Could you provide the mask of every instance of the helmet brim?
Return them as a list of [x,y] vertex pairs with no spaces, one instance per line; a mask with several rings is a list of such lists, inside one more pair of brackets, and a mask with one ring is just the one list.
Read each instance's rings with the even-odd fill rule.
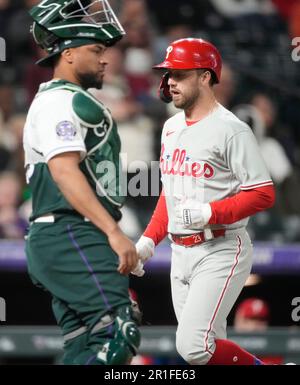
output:
[[215,83],[218,84],[219,82],[219,80],[216,73],[213,69],[208,68],[208,66],[190,66],[182,62],[178,61],[177,64],[174,60],[172,63],[168,61],[165,61],[152,67],[152,69],[159,70],[183,70],[202,69],[207,69],[211,71],[214,75],[215,79]]
[[201,69],[205,69],[209,67],[204,65],[199,65],[193,64],[195,65],[190,65],[184,62],[180,61],[175,61],[175,60],[171,62],[169,61],[165,61],[152,67],[154,69],[169,69],[182,70]]
[[50,67],[52,66],[52,62],[55,56],[59,55],[62,52],[56,52],[42,58],[35,62],[35,64],[40,66],[43,67]]
[[[166,60],[164,61],[163,62],[152,67],[154,69],[173,69],[171,68],[177,69],[174,67],[174,63],[172,63],[169,61]],[[181,69],[180,67],[179,69]]]
[[114,43],[121,38],[121,36],[114,39],[116,40],[113,41],[111,40],[107,42],[100,41],[97,39],[79,38],[62,40],[58,43],[56,45],[53,52],[49,53],[47,56],[40,59],[34,64],[36,64],[43,67],[47,67],[52,66],[52,61],[54,57],[64,51],[65,49],[70,48],[74,48],[86,45],[94,44],[98,44],[100,43],[106,46],[110,46],[109,42],[114,44]]

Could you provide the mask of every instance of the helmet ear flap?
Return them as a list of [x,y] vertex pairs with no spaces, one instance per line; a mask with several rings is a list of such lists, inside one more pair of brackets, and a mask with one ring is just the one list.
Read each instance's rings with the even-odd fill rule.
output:
[[159,87],[158,92],[160,99],[166,103],[170,103],[172,101],[172,97],[170,91],[170,89],[168,83],[169,78],[169,74],[167,71],[162,77]]

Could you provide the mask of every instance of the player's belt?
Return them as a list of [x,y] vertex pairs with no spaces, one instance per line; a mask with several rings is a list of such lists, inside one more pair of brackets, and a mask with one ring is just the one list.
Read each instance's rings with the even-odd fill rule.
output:
[[[37,218],[32,221],[34,223],[53,223],[58,219],[62,217],[66,216],[68,215],[58,214],[47,214],[42,216],[41,216]],[[89,219],[85,217],[81,217],[80,215],[75,215],[77,216],[86,222],[87,222],[91,221]],[[71,215],[73,214],[68,214]]]
[[198,245],[212,239],[220,237],[225,235],[226,230],[225,229],[213,230],[209,229],[205,229],[205,230],[194,234],[181,236],[182,235],[170,234],[172,241],[176,244],[186,247],[191,247],[197,245]]

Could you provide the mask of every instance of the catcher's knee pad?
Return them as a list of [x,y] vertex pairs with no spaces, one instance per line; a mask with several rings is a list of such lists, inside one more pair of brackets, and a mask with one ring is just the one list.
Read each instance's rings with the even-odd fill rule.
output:
[[132,317],[132,310],[130,306],[126,306],[117,310],[114,322],[115,331],[114,336],[111,340],[104,344],[96,358],[102,362],[106,365],[121,365],[129,363],[133,356],[136,355],[138,347],[139,347],[141,338],[137,325],[134,321]]

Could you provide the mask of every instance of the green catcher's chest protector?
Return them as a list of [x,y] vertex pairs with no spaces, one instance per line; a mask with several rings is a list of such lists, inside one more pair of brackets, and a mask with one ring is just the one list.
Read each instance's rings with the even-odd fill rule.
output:
[[66,90],[73,93],[72,104],[74,119],[81,128],[86,133],[84,140],[87,152],[86,157],[80,162],[80,167],[102,204],[110,211],[119,208],[123,205],[125,198],[125,190],[122,166],[120,160],[120,153],[121,145],[116,125],[112,118],[110,111],[91,94],[75,84],[61,80],[57,80],[45,84],[40,90],[40,92],[48,92],[60,90]]

